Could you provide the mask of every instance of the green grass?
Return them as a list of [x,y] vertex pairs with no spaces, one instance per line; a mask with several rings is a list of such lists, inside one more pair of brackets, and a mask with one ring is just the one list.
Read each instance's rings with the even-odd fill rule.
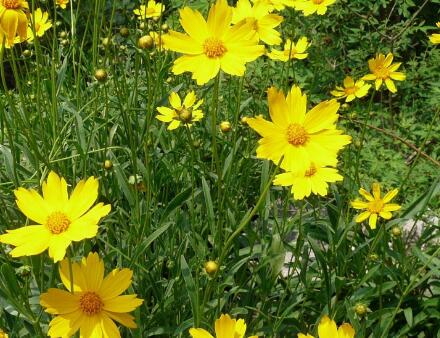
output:
[[[148,26],[141,30],[130,12],[136,4],[128,1],[73,2],[73,11],[54,10],[52,1],[31,2],[46,8],[57,25],[33,45],[22,44],[1,52],[3,89],[8,78],[15,77],[16,87],[0,93],[0,232],[22,226],[28,222],[15,205],[13,190],[18,187],[39,188],[51,169],[61,174],[71,185],[92,175],[100,179],[100,201],[112,204],[112,213],[101,222],[98,237],[73,244],[71,254],[76,260],[94,250],[105,260],[107,272],[118,266],[134,269],[132,291],[145,301],[135,313],[138,330],[122,330],[122,337],[188,337],[188,329],[194,326],[210,328],[222,312],[246,319],[248,333],[268,337],[294,337],[300,332],[314,334],[321,315],[328,314],[338,322],[351,322],[359,337],[440,337],[439,222],[428,220],[419,238],[410,241],[405,233],[397,238],[390,233],[393,227],[439,214],[439,72],[440,50],[429,44],[428,37],[438,19],[439,5],[433,2],[421,7],[407,0],[394,6],[388,1],[338,1],[324,17],[306,17],[289,9],[283,12],[282,37],[308,36],[312,41],[308,59],[284,65],[264,57],[249,64],[244,78],[223,75],[200,88],[188,75],[174,76],[169,70],[176,55],[170,52],[137,49],[137,39],[150,30]],[[393,51],[407,75],[407,81],[398,84],[398,94],[377,93],[369,108],[369,96],[341,110],[340,125],[354,140],[340,155],[340,169],[345,181],[332,186],[326,198],[311,197],[303,201],[293,201],[290,190],[270,185],[277,166],[256,158],[257,134],[240,121],[242,116],[268,115],[266,89],[272,85],[285,90],[298,83],[309,96],[309,106],[330,98],[330,91],[350,73],[359,76],[368,72],[367,60],[378,52]],[[10,258],[7,245],[0,245],[0,325],[13,337],[41,337],[46,331],[50,318],[39,305],[38,296],[49,288],[60,286],[56,267],[46,254],[20,259]],[[359,187],[369,188],[374,181],[380,181],[386,189],[401,188],[396,201],[404,206],[388,223],[382,222],[376,231],[354,221],[355,212],[348,203],[358,196]],[[156,107],[168,104],[168,94],[174,90],[184,94],[193,88],[203,100],[204,119],[188,131],[184,127],[170,133],[164,124],[155,119]],[[178,11],[183,1],[168,1],[164,22],[179,32]],[[212,278],[202,268],[207,260],[220,260],[220,271]],[[110,76],[103,84],[95,80],[94,73],[97,68],[105,68]],[[217,124],[223,119],[232,122],[232,132],[221,133]],[[208,1],[185,1],[187,5],[207,11]],[[358,316],[354,309],[358,303],[369,307],[366,316]],[[280,273],[283,265],[295,272],[284,278]],[[121,26],[131,29],[127,39],[118,33]],[[150,29],[159,30],[163,21],[150,21]],[[285,252],[292,252],[293,262],[284,263]],[[104,169],[104,160],[112,160],[113,168]],[[106,47],[102,45],[103,37],[113,42]]]

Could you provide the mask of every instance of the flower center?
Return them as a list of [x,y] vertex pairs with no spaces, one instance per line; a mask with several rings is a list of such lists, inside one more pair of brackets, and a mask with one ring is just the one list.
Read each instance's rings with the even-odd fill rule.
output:
[[384,67],[379,67],[374,70],[374,74],[375,74],[377,78],[385,79],[389,78],[390,72],[388,68]]
[[94,292],[85,292],[80,298],[80,308],[82,312],[89,316],[91,316],[100,313],[104,305],[100,297]]
[[54,212],[48,216],[47,221],[47,223],[46,221],[47,226],[52,233],[53,234],[59,234],[67,230],[71,222],[65,214],[61,212]]
[[372,213],[379,213],[382,211],[384,204],[382,200],[380,199],[378,200],[376,200],[369,202],[368,206],[368,210]]
[[287,140],[291,145],[295,146],[299,146],[303,145],[307,142],[309,137],[307,132],[303,126],[299,124],[295,123],[294,124],[290,124],[287,129]]
[[211,58],[221,57],[223,54],[227,52],[227,50],[222,41],[216,38],[212,37],[207,39],[203,42],[203,47],[205,55]]
[[305,177],[310,177],[316,174],[317,170],[315,165],[313,164],[312,163],[308,170],[306,170],[305,175]]
[[192,118],[192,109],[182,108],[181,110],[177,112],[178,116],[178,120],[182,121],[183,123],[187,123],[191,122]]
[[344,89],[346,95],[348,95],[355,94],[355,93],[358,88],[354,86],[353,87],[347,88]]
[[324,0],[313,0],[311,1],[315,4],[320,4],[324,2]]
[[8,9],[17,9],[21,8],[21,0],[4,0],[2,5]]

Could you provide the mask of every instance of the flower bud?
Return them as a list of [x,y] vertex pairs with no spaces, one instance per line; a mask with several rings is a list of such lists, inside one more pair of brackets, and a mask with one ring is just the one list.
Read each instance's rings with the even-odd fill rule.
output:
[[204,265],[205,271],[209,276],[213,276],[218,271],[219,267],[217,262],[211,260],[206,262],[205,263]]
[[363,304],[359,303],[355,305],[355,309],[354,309],[357,315],[360,316],[365,316],[368,310],[366,306]]
[[148,35],[145,35],[140,38],[139,37],[138,43],[138,47],[142,49],[149,49],[153,47],[154,43],[154,41],[152,37]]
[[100,82],[105,82],[107,80],[108,76],[108,74],[106,70],[104,69],[97,69],[95,72],[95,78]]
[[104,167],[107,171],[108,170],[112,169],[113,165],[112,161],[107,159],[107,160],[104,161]]
[[401,228],[398,226],[394,226],[391,230],[392,235],[395,237],[400,237],[402,234]]
[[220,128],[223,133],[226,133],[232,130],[230,122],[226,121],[224,121],[220,123]]
[[130,33],[128,28],[124,27],[121,27],[119,31],[120,35],[124,37],[128,37]]

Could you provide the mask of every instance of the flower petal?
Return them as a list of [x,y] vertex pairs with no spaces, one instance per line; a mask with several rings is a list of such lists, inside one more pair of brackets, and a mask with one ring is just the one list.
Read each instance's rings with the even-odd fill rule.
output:
[[368,211],[364,211],[355,218],[355,222],[360,223],[367,219],[371,214],[372,213]]
[[99,290],[99,293],[102,299],[105,300],[119,296],[121,294],[131,285],[133,272],[129,269],[125,269],[119,270],[120,269],[115,269],[107,275],[104,279]]
[[79,310],[80,302],[80,294],[73,294],[67,291],[53,288],[50,288],[47,292],[40,295],[40,305],[44,307],[46,312],[52,314],[64,314],[71,313],[75,311]]
[[110,312],[121,313],[130,312],[134,310],[142,304],[144,300],[137,298],[136,294],[127,295],[119,296],[109,299],[105,300],[103,309]]
[[84,214],[95,202],[98,196],[98,192],[99,184],[98,180],[92,176],[87,179],[86,181],[84,180],[79,181],[71,195],[69,200],[67,204],[64,209],[65,213],[69,216],[69,218],[72,222]]
[[49,215],[52,211],[52,207],[33,189],[28,190],[23,188],[17,188],[14,192],[16,199],[16,203],[21,212],[27,217],[32,220],[40,224],[45,224]]
[[369,225],[371,229],[376,229],[376,227],[378,215],[377,213],[372,213],[369,218]]

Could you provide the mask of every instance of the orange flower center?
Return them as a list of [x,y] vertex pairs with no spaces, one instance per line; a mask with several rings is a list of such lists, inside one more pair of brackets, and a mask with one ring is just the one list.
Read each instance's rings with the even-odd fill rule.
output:
[[315,4],[320,4],[324,2],[324,0],[313,0],[311,1]]
[[316,166],[313,164],[312,163],[308,170],[306,170],[305,175],[305,177],[310,177],[316,174],[317,170]]
[[355,94],[355,93],[358,88],[355,86],[347,88],[344,89],[346,95],[348,95]]
[[54,213],[50,214],[46,222],[47,226],[52,233],[53,234],[59,234],[67,230],[71,222],[65,214],[61,212],[52,212]]
[[223,54],[227,52],[227,50],[222,41],[216,38],[212,37],[207,39],[203,42],[203,47],[205,55],[211,58],[221,57]]
[[287,129],[287,140],[291,145],[295,146],[299,146],[303,145],[308,141],[309,137],[307,132],[303,126],[299,124],[295,123],[294,124],[290,124]]
[[390,77],[390,72],[388,68],[382,66],[378,66],[374,71],[375,76],[384,80]]
[[382,200],[380,198],[379,200],[375,200],[368,203],[368,210],[372,213],[376,213],[376,214],[381,212],[383,208],[384,204]]
[[8,9],[17,9],[21,8],[21,0],[4,0],[2,5]]
[[80,298],[80,308],[82,312],[89,316],[91,316],[100,313],[104,305],[100,297],[94,292],[90,292],[88,291],[83,294]]

